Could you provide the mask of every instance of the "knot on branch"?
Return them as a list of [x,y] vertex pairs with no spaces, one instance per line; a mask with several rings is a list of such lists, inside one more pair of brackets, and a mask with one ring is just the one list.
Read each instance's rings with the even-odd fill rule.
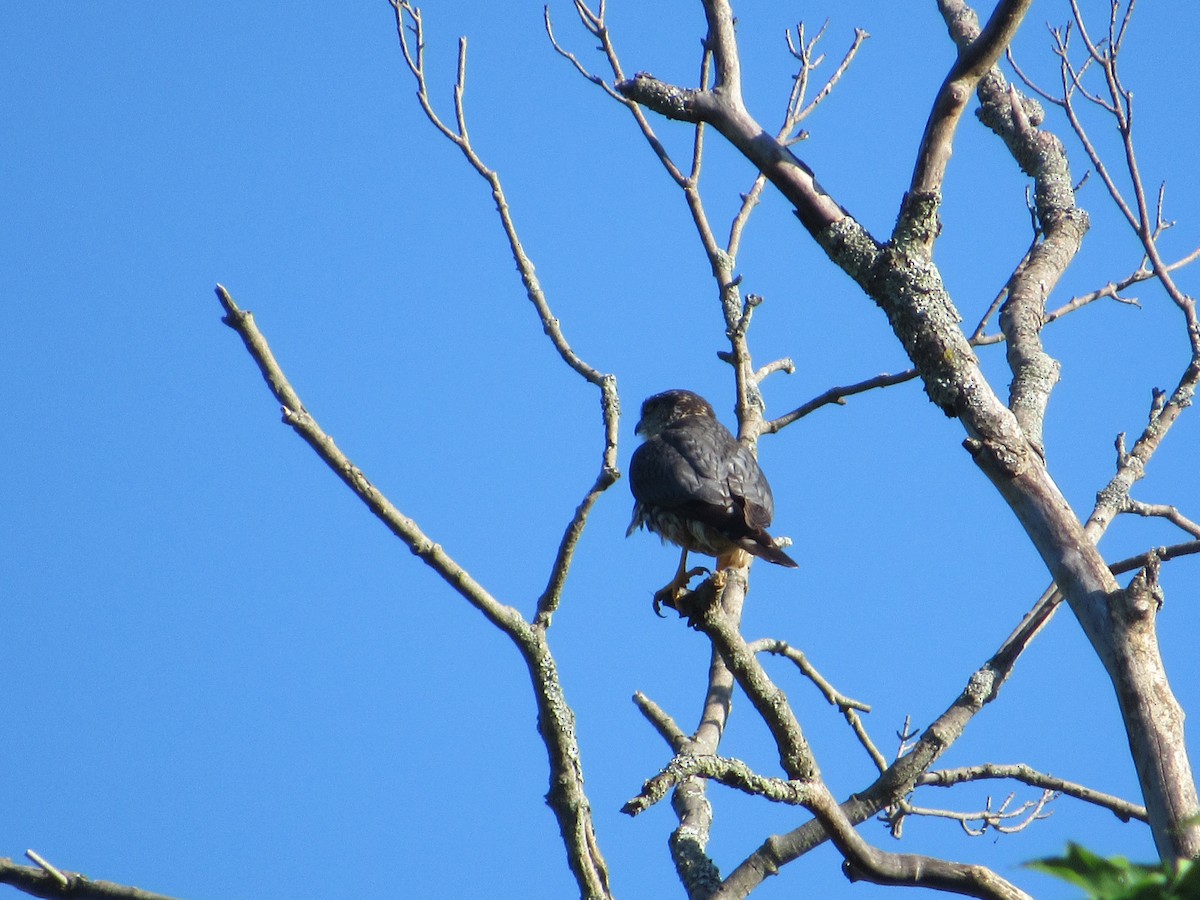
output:
[[1037,446],[1026,441],[1021,445],[1013,445],[999,440],[984,440],[969,438],[963,442],[964,448],[968,450],[976,464],[982,468],[995,470],[1013,479],[1026,471],[1030,461],[1030,450],[1040,455],[1040,451]]
[[998,687],[996,673],[990,666],[984,666],[972,674],[964,693],[974,708],[980,708],[995,698],[998,692]]
[[1124,592],[1126,613],[1137,619],[1150,619],[1162,608],[1164,601],[1164,592],[1159,581],[1159,573],[1165,548],[1157,548],[1149,554],[1146,563],[1138,572]]
[[633,78],[619,82],[614,86],[616,91],[628,100],[648,108],[668,118],[683,121],[695,122],[700,120],[692,108],[697,91],[693,89],[685,89],[659,80],[649,73],[639,72]]

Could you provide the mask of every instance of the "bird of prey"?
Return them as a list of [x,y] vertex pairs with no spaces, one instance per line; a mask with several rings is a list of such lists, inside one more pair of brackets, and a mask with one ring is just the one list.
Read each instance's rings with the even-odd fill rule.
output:
[[718,570],[747,564],[746,553],[789,568],[798,564],[779,548],[766,530],[773,518],[774,504],[771,489],[753,454],[718,421],[710,404],[697,394],[684,390],[673,390],[651,396],[644,401],[636,431],[646,439],[632,455],[629,474],[635,504],[627,535],[642,526],[683,549],[675,579],[655,594],[655,604],[673,605],[691,577],[706,569],[686,570],[688,550],[716,557]]

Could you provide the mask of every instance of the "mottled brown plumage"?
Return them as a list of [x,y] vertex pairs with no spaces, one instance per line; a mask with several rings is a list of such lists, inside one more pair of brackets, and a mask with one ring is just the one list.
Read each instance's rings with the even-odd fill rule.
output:
[[683,549],[677,577],[655,597],[665,602],[685,587],[688,577],[700,570],[686,571],[686,557],[688,550],[716,557],[719,569],[735,564],[740,550],[781,566],[796,567],[796,563],[779,548],[766,530],[773,518],[774,504],[770,487],[753,454],[718,421],[711,406],[701,397],[689,391],[673,390],[649,397],[643,404],[637,430],[646,440],[632,456],[628,478],[636,502],[627,535],[642,526]]

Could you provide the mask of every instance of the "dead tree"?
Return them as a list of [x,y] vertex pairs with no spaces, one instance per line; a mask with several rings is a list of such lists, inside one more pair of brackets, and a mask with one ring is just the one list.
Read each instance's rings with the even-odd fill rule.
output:
[[[1200,806],[1184,740],[1183,717],[1159,654],[1155,625],[1163,595],[1158,575],[1166,562],[1200,551],[1200,527],[1173,506],[1137,501],[1131,490],[1193,397],[1200,374],[1200,331],[1195,304],[1173,275],[1200,255],[1164,259],[1158,243],[1166,228],[1163,193],[1148,192],[1134,149],[1130,94],[1118,64],[1133,7],[1115,4],[1099,38],[1071,0],[1072,24],[1053,32],[1062,80],[1053,90],[1034,83],[1013,63],[1021,89],[998,68],[1028,10],[1030,0],[1000,0],[984,25],[962,0],[938,0],[957,57],[934,99],[892,233],[872,236],[824,187],[796,152],[800,125],[839,83],[867,35],[860,31],[821,88],[811,91],[823,29],[812,37],[801,25],[787,40],[799,67],[778,129],[764,129],[742,98],[742,57],[730,1],[700,0],[707,21],[696,87],[681,86],[625,70],[605,17],[605,4],[573,0],[578,23],[597,44],[607,73],[600,75],[544,22],[550,43],[568,64],[625,109],[684,200],[710,267],[729,345],[722,355],[734,378],[739,439],[752,446],[826,405],[918,378],[932,404],[962,425],[964,448],[1010,510],[1044,563],[1052,583],[1007,639],[954,692],[943,713],[920,733],[904,731],[900,751],[889,761],[863,723],[868,706],[833,687],[798,647],[781,638],[746,639],[740,626],[750,570],[729,569],[697,586],[683,601],[691,624],[712,643],[698,727],[690,732],[643,692],[634,697],[639,710],[669,746],[672,758],[623,807],[632,816],[669,797],[678,821],[668,844],[682,887],[692,900],[746,897],[763,881],[826,840],[837,846],[849,879],[930,888],[982,898],[1026,898],[1023,891],[984,866],[882,850],[855,828],[882,815],[897,833],[910,815],[950,815],[972,833],[1015,831],[1038,819],[1052,798],[1063,794],[1148,824],[1163,861],[1200,857]],[[426,117],[488,185],[528,299],[559,358],[598,392],[598,465],[562,535],[544,590],[529,613],[495,596],[383,495],[323,430],[289,382],[252,316],[218,285],[225,323],[239,334],[290,426],[406,546],[513,643],[526,667],[548,760],[550,804],[580,895],[590,899],[614,896],[588,796],[570,692],[559,676],[550,636],[572,562],[594,504],[619,480],[617,379],[584,359],[570,344],[520,240],[501,181],[473,145],[464,108],[467,40],[461,39],[452,109],[439,111],[428,93],[422,13],[406,0],[392,0],[401,53]],[[1173,389],[1156,393],[1145,428],[1131,441],[1118,438],[1116,471],[1085,519],[1072,512],[1053,478],[1056,464],[1043,442],[1043,423],[1060,368],[1041,343],[1043,327],[1101,298],[1123,300],[1130,285],[1153,281],[1178,309],[1190,349]],[[794,368],[788,358],[757,365],[752,354],[751,323],[761,298],[743,291],[737,262],[746,223],[766,190],[780,193],[795,210],[797,244],[815,244],[882,310],[911,363],[909,370],[835,386],[781,415],[768,418],[761,390],[765,378]],[[1112,682],[1141,786],[1143,806],[1022,765],[983,764],[939,771],[935,765],[1006,682],[1025,651],[1065,599]],[[972,105],[1030,182],[1034,238],[990,308],[969,334],[934,260],[943,184],[960,120]],[[1079,250],[1089,226],[1057,127],[1064,126],[1081,143],[1115,207],[1141,244],[1145,260],[1132,274],[1069,301],[1050,304],[1055,286]],[[870,780],[840,803],[824,780],[799,718],[761,661],[768,654],[788,660],[835,705],[875,770]],[[708,795],[712,784],[804,809],[812,817],[789,833],[771,836],[724,875],[706,851],[714,816]],[[758,169],[722,241],[700,194],[705,143],[720,138],[735,148]],[[154,897],[148,893],[63,872],[34,854],[35,868],[0,860],[0,881],[36,896]],[[767,774],[720,752],[735,686],[745,693],[774,740],[780,770]],[[956,813],[916,805],[915,791],[991,779],[1013,780],[1042,790],[1039,799]],[[1166,518],[1191,539],[1113,563],[1101,556],[1096,541],[1121,513]],[[1091,139],[1080,107],[1091,105],[1113,121],[1124,153],[1119,167],[1104,159]],[[654,132],[659,116],[695,126],[691,160],[678,164]],[[1003,342],[1012,380],[1005,400],[980,369],[977,349]],[[1038,97],[1061,115],[1055,127]]]

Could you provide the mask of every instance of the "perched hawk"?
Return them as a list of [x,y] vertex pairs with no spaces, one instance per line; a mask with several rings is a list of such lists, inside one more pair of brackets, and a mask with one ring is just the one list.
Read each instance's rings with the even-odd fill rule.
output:
[[710,404],[694,392],[672,390],[649,397],[643,404],[636,430],[646,441],[633,453],[629,475],[635,505],[627,536],[642,525],[683,549],[675,579],[655,595],[656,606],[661,602],[671,603],[691,578],[705,569],[686,570],[688,550],[716,557],[718,570],[744,563],[740,550],[779,565],[797,568],[797,563],[777,547],[765,528],[772,522],[774,508],[772,492],[753,454],[718,421]]

